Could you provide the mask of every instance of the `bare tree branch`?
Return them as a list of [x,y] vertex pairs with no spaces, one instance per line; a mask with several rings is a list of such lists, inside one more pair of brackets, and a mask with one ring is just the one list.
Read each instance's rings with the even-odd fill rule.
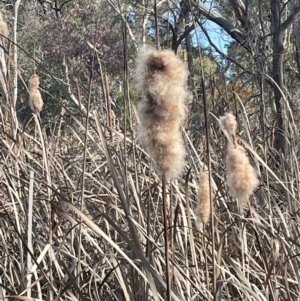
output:
[[282,24],[281,26],[281,30],[284,31],[290,26],[295,19],[296,18],[299,16],[300,12],[300,4],[298,5],[297,5],[287,18]]
[[237,18],[240,22],[243,27],[246,28],[247,26],[248,21],[247,14],[244,3],[240,0],[229,0],[229,2],[233,9]]
[[197,22],[201,28],[201,29],[205,35],[210,44],[216,51],[217,52],[222,56],[233,63],[237,65],[241,70],[246,71],[246,69],[240,64],[235,60],[228,56],[219,49],[213,42],[210,38],[208,33],[206,29],[203,26],[199,20],[197,20]]
[[176,51],[179,46],[184,39],[192,32],[195,28],[194,24],[192,25],[188,27],[187,26],[184,32],[172,46],[172,49]]
[[221,27],[235,40],[241,45],[248,51],[251,52],[251,49],[247,43],[245,35],[238,29],[229,21],[221,15],[216,12],[213,11],[202,2],[203,1],[197,0],[192,0],[193,6],[194,4],[195,9],[197,9],[199,14],[196,13],[194,14],[199,16],[201,14],[211,21],[217,24]]

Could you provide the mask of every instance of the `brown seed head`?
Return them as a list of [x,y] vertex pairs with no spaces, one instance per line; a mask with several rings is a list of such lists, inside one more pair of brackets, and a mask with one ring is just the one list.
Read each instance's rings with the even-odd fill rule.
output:
[[39,88],[39,84],[40,84],[38,75],[36,74],[34,74],[30,77],[29,82],[29,90],[30,92]]
[[166,179],[168,180],[179,177],[184,169],[185,163],[185,157],[186,153],[181,133],[179,129],[173,127],[172,123],[156,124],[155,123],[146,127],[141,124],[138,126],[137,136],[147,151],[150,155],[154,163],[154,167],[156,171],[160,176],[165,175]]
[[146,114],[149,113],[157,118],[165,121],[174,120],[181,124],[185,117],[187,112],[186,101],[188,97],[187,86],[188,71],[184,63],[177,57],[173,51],[169,50],[159,51],[149,49],[143,50],[138,54],[136,76],[137,80],[137,88],[142,96],[142,100],[139,105],[139,110]]
[[138,105],[138,109],[140,117],[140,124],[138,127],[138,137],[154,161],[155,168],[159,175],[165,175],[167,179],[176,178],[181,174],[184,167],[185,150],[180,128],[185,118],[187,111],[186,99],[188,95],[187,90],[187,69],[183,62],[170,50],[160,51],[146,49],[139,52],[137,60],[136,78],[137,80],[137,89],[141,94],[142,98]]
[[226,113],[225,115],[220,117],[221,124],[222,124],[225,129],[226,129],[230,137],[235,137],[236,133],[237,125],[236,119],[234,115],[230,113]]
[[232,143],[228,145],[226,160],[227,176],[227,183],[230,189],[231,194],[238,199],[240,207],[242,208],[246,206],[250,196],[257,187],[259,183],[256,172],[250,163],[245,151],[243,147],[239,145],[234,146]]
[[204,172],[201,172],[199,176],[199,180],[198,199],[198,204],[196,210],[196,215],[198,219],[198,221],[203,223],[205,224],[209,221],[210,217],[211,209],[210,200],[209,181],[209,177],[208,173]]
[[30,97],[29,99],[31,110],[38,115],[41,111],[43,106],[43,101],[39,90],[38,89],[30,92]]

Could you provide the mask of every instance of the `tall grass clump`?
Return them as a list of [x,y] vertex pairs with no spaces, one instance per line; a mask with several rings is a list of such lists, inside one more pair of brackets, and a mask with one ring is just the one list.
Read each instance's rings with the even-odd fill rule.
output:
[[227,147],[226,162],[226,177],[228,186],[233,197],[237,198],[239,203],[239,207],[243,208],[246,206],[250,196],[257,187],[259,183],[256,172],[250,163],[249,158],[247,157],[245,149],[241,146],[237,144],[236,139],[236,133],[235,133],[237,125],[235,117],[231,113],[227,113],[226,115],[220,118],[221,123],[227,131],[232,140],[230,140]]
[[164,175],[167,180],[179,177],[182,172],[185,164],[185,150],[180,128],[186,116],[187,110],[186,100],[188,95],[187,90],[187,84],[188,72],[184,63],[171,50],[158,51],[150,49],[142,49],[139,53],[137,59],[136,80],[137,78],[137,88],[141,95],[141,100],[138,105],[138,110],[140,117],[140,123],[137,132],[138,138],[146,149],[153,160],[155,169],[160,176]]
[[201,221],[204,225],[205,224],[209,221],[211,209],[210,201],[209,176],[207,172],[200,172],[199,177],[199,186],[197,195],[198,199],[198,204],[196,208],[196,212],[197,219],[200,224]]
[[29,102],[31,109],[37,116],[39,116],[43,106],[43,102],[40,91],[39,90],[39,79],[38,75],[34,74],[35,75],[32,75],[29,81],[29,91],[30,95]]
[[[299,208],[300,182],[300,132],[294,130],[300,119],[300,111],[296,109],[300,93],[291,89],[290,81],[282,94],[282,113],[288,146],[278,161],[277,150],[273,148],[277,113],[273,111],[272,86],[264,84],[268,75],[258,78],[255,71],[244,80],[244,70],[234,75],[230,82],[218,74],[205,72],[200,84],[196,73],[191,75],[191,87],[195,96],[202,90],[205,122],[193,114],[185,121],[186,109],[181,105],[180,122],[174,121],[167,107],[179,103],[177,90],[186,89],[163,71],[168,69],[160,59],[163,52],[144,53],[138,80],[142,102],[141,127],[152,126],[144,139],[151,145],[153,128],[167,132],[167,139],[173,139],[174,122],[179,136],[181,119],[189,124],[189,131],[184,133],[188,172],[184,181],[160,182],[150,173],[152,161],[138,160],[144,157],[144,148],[135,144],[132,126],[134,120],[132,103],[117,101],[114,106],[107,97],[118,100],[121,82],[123,81],[122,100],[132,99],[130,83],[133,71],[129,53],[135,46],[134,39],[139,20],[126,24],[127,18],[119,24],[125,49],[114,58],[123,57],[124,72],[114,68],[98,48],[96,35],[110,28],[109,24],[93,17],[99,24],[97,31],[88,35],[92,51],[87,53],[88,68],[75,78],[77,60],[71,55],[62,67],[61,60],[49,61],[54,57],[45,55],[46,48],[41,46],[50,19],[38,15],[40,8],[32,1],[22,2],[26,7],[26,14],[20,10],[20,18],[14,20],[12,5],[8,6],[2,2],[3,19],[15,22],[18,35],[18,60],[12,62],[14,47],[9,47],[9,43],[0,48],[0,83],[3,96],[0,116],[0,299],[4,301],[13,300],[157,301],[208,300],[299,301],[300,291],[299,271],[300,261],[300,212]],[[27,56],[33,46],[27,35],[34,36],[39,71],[43,70],[48,82],[41,84],[47,94],[56,98],[69,113],[51,119],[52,114],[45,114],[43,123],[30,112],[23,123],[24,110],[19,98],[14,105],[14,66],[22,66],[17,73],[19,78],[34,74],[32,56]],[[241,203],[229,193],[229,185],[238,191],[238,181],[244,181],[248,186],[249,162],[255,167],[250,155],[259,165],[259,189],[255,189],[255,199],[247,215],[235,208],[232,199]],[[213,119],[218,112],[231,105],[230,99],[240,100],[235,91],[240,91],[247,100],[235,103],[237,111],[240,107],[244,134],[255,151],[240,138],[235,114],[221,117],[223,131],[230,140],[224,149],[222,131]],[[78,8],[65,10],[62,21],[73,19],[81,26],[82,22],[77,18],[80,5],[92,1],[73,1]],[[207,62],[200,45],[197,53],[197,30],[193,36],[193,50],[190,54],[197,60],[201,57],[203,69]],[[166,95],[176,94],[172,100],[159,97],[157,78],[164,78],[160,87]],[[38,77],[34,77],[27,84],[29,90],[39,89]],[[110,104],[112,113],[116,112],[116,128],[108,122]],[[97,71],[102,66],[108,74],[98,81]],[[228,171],[227,179],[229,184],[223,185],[226,154]],[[253,192],[243,186],[240,193],[243,198]],[[159,17],[168,6],[159,6],[157,14],[158,27]],[[119,18],[119,12],[111,11],[111,20]],[[102,81],[104,100],[99,95],[99,85]],[[97,24],[88,23],[92,30],[97,29]],[[139,11],[145,15],[149,12],[146,7]],[[202,103],[195,99],[195,108]],[[78,27],[75,37],[81,34]],[[89,12],[97,8],[93,4]]]

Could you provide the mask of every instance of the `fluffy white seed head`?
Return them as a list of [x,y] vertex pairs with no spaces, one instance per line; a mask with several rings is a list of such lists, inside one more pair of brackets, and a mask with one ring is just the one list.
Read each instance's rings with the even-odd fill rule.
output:
[[226,164],[227,173],[226,175],[227,181],[231,194],[238,199],[240,208],[242,208],[246,206],[250,196],[257,187],[259,183],[256,172],[250,163],[245,151],[245,150],[242,146],[238,145],[229,144],[227,149]]
[[226,129],[230,137],[235,137],[236,133],[237,125],[236,119],[234,115],[230,113],[226,113],[225,115],[220,117],[221,124],[222,124],[225,129]]
[[39,90],[38,89],[30,92],[30,96],[29,100],[30,106],[32,111],[38,115],[39,115],[42,109],[43,105],[43,101]]
[[211,212],[210,194],[209,185],[209,176],[207,172],[201,172],[199,175],[199,186],[197,195],[198,197],[198,204],[195,212],[199,223],[200,222],[201,222],[205,224],[209,221]]
[[35,90],[39,88],[39,78],[37,74],[34,74],[30,77],[29,82],[29,91],[31,91]]
[[136,79],[136,86],[141,96],[141,100],[138,105],[138,110],[140,118],[140,122],[137,135],[145,148],[149,153],[154,163],[155,169],[160,176],[165,175],[167,180],[178,177],[182,173],[185,163],[185,150],[180,128],[186,116],[187,110],[187,99],[188,95],[187,88],[187,81],[188,73],[185,65],[171,50],[158,51],[150,49],[142,49],[139,53],[137,58]]

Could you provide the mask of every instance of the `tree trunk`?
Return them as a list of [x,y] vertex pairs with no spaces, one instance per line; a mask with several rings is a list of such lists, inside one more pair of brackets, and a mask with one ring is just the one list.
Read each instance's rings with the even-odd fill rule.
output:
[[[297,65],[298,71],[300,74],[300,18],[298,17],[299,18],[295,19],[293,26],[293,31],[292,31],[294,39],[295,39],[296,57],[295,57]],[[292,11],[295,5],[299,5],[300,0],[296,0],[295,3],[290,2],[289,1],[288,6],[291,12]]]
[[[300,13],[300,5],[297,0],[295,4],[289,6],[290,10],[288,16],[281,22],[281,10],[284,8],[282,3],[277,0],[270,0],[270,10],[272,29],[271,34],[273,38],[273,45],[272,77],[274,81],[272,88],[274,92],[274,99],[276,110],[276,124],[274,145],[275,149],[281,152],[285,152],[285,146],[283,115],[282,103],[283,77],[283,62],[284,40],[285,32],[299,15]],[[253,50],[251,46],[251,36],[247,31],[249,28],[249,22],[246,9],[241,0],[230,0],[230,5],[235,5],[234,9],[236,17],[240,22],[243,28],[241,29],[236,28],[230,21],[218,13],[210,9],[211,8],[199,0],[190,0],[198,11],[198,14],[203,16],[222,27],[231,37],[249,52],[258,51],[255,49]],[[258,31],[256,39],[265,39],[265,35],[261,36]]]
[[193,92],[194,90],[194,84],[192,75],[194,74],[193,58],[192,49],[191,37],[189,34],[185,39],[186,43],[186,47],[187,59],[189,74],[188,81],[189,87],[190,87]]
[[[187,57],[186,57],[188,65],[189,75],[188,80],[188,84],[191,90],[194,91],[194,84],[193,79],[194,69],[193,54],[192,39],[191,34],[187,34],[187,35],[185,38],[186,53]],[[183,5],[182,10],[183,17],[184,19],[185,31],[187,31],[189,26],[190,18],[190,13],[187,7]]]
[[275,135],[274,148],[279,151],[284,153],[285,146],[284,129],[282,111],[282,105],[281,103],[283,87],[283,68],[284,32],[281,27],[280,12],[280,3],[276,0],[271,0],[270,3],[272,24],[273,28],[273,63],[272,78],[276,84],[273,84],[273,88],[275,100],[276,114],[276,124]]

